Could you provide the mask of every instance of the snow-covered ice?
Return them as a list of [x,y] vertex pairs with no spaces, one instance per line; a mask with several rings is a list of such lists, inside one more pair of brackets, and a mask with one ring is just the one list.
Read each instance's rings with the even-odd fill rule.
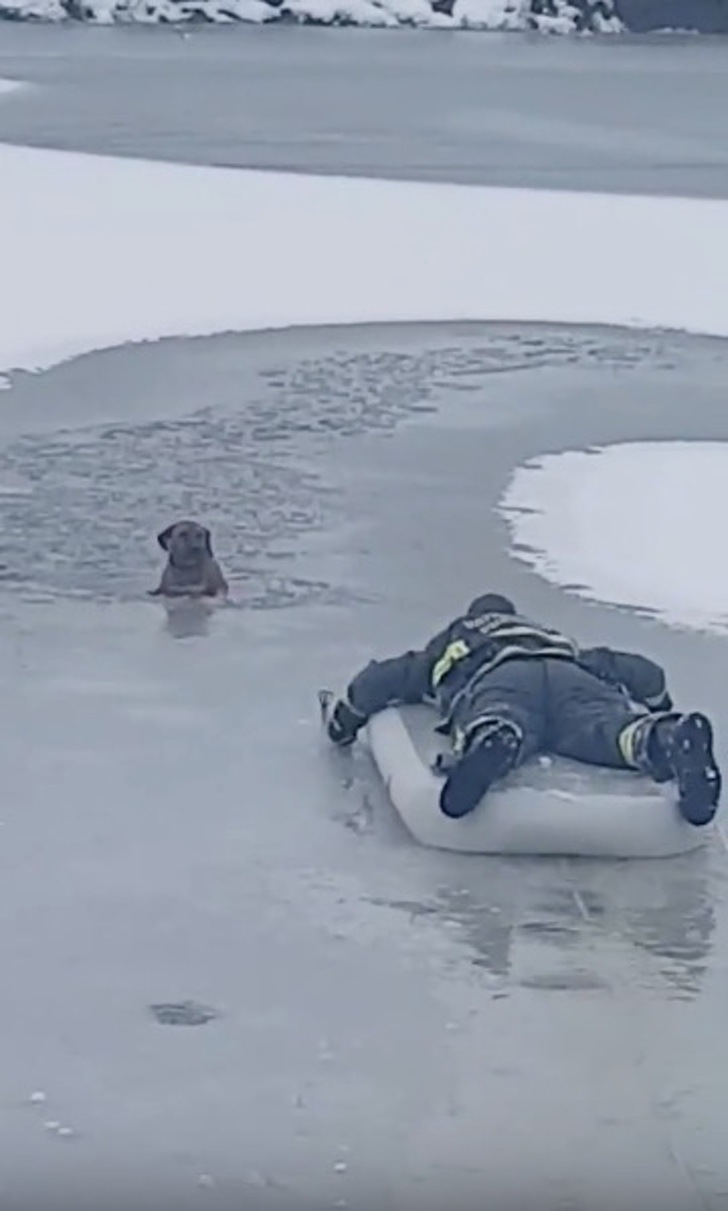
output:
[[192,167],[0,145],[0,263],[3,269],[0,333],[0,369],[39,368],[92,349],[159,337],[312,324],[459,319],[590,322],[728,335],[728,240],[728,201],[622,196],[367,180]]
[[728,633],[728,564],[725,558],[725,528],[728,515],[728,442],[685,441],[621,443],[591,450],[574,450],[537,457],[516,470],[499,506],[510,526],[517,556],[549,580],[584,598],[649,610],[668,623],[697,630]]

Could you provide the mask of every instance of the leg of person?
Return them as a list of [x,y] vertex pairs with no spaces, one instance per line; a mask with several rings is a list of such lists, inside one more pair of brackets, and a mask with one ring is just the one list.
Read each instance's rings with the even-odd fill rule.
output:
[[686,714],[667,714],[638,721],[625,730],[621,742],[627,759],[659,781],[674,780],[678,788],[679,806],[682,815],[691,825],[700,826],[710,823],[716,813],[722,789],[722,776],[713,752],[713,730],[709,719],[699,711]]
[[473,811],[492,784],[539,750],[542,740],[545,702],[543,662],[537,659],[511,659],[480,678],[465,692],[454,709],[451,729],[456,760],[441,791],[440,806],[445,815],[456,819]]
[[680,811],[687,821],[697,825],[707,824],[713,817],[720,797],[721,777],[712,750],[713,737],[710,723],[704,715],[695,713],[686,715],[670,712],[645,714],[634,708],[620,690],[599,680],[578,666],[565,661],[550,660],[545,663],[548,686],[548,713],[547,736],[548,746],[554,753],[592,764],[616,768],[632,768],[644,773],[657,782],[675,780],[678,790]]

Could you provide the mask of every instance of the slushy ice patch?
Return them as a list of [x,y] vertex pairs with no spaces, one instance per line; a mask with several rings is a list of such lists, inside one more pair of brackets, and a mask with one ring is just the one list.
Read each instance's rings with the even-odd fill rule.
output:
[[[333,441],[393,429],[405,419],[433,412],[447,395],[471,393],[484,426],[509,422],[495,407],[483,408],[489,375],[546,368],[601,365],[630,370],[661,356],[661,337],[641,334],[624,338],[583,331],[493,326],[461,340],[407,351],[396,350],[396,328],[390,329],[393,349],[347,352],[345,330],[331,338],[343,351],[285,362],[279,354],[253,376],[245,355],[249,338],[230,336],[183,341],[171,340],[79,358],[70,383],[62,366],[40,375],[18,375],[12,392],[18,414],[45,406],[46,392],[57,412],[63,406],[63,392],[87,398],[89,415],[99,394],[118,392],[118,413],[124,412],[125,370],[135,360],[134,391],[189,392],[190,414],[173,419],[107,424],[15,437],[0,452],[0,482],[23,483],[24,492],[0,494],[5,591],[105,599],[139,597],[159,579],[155,533],[174,516],[191,515],[214,527],[216,549],[229,575],[232,592],[252,608],[341,600],[350,590],[326,576],[301,574],[296,558],[306,553],[307,537],[334,527],[342,520],[343,492],[326,477],[325,456]],[[211,405],[196,412],[201,380]],[[185,384],[191,349],[195,360],[196,381]],[[528,393],[539,399],[535,381]]]

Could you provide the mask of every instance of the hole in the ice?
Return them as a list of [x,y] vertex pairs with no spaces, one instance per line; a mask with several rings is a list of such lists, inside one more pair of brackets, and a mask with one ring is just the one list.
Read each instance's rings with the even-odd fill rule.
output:
[[194,1001],[181,1001],[153,1004],[149,1006],[150,1011],[158,1023],[165,1025],[197,1026],[202,1025],[220,1016],[219,1011],[213,1008]]

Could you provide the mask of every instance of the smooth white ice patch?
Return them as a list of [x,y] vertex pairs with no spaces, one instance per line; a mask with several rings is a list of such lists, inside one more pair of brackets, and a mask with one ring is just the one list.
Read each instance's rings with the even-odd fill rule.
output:
[[517,469],[498,507],[510,526],[516,555],[548,580],[584,598],[649,610],[671,625],[704,631],[728,632],[728,561],[725,556],[725,531],[728,514],[728,442],[666,441],[619,444],[588,451],[571,451],[543,456]]
[[554,321],[676,328],[728,336],[728,202],[363,180],[184,166],[0,145],[0,261],[3,283],[0,299],[0,369],[45,367],[70,356],[129,341],[236,330],[383,321],[493,320]]
[[23,82],[0,78],[0,95],[7,94],[11,92],[16,91],[26,86]]

